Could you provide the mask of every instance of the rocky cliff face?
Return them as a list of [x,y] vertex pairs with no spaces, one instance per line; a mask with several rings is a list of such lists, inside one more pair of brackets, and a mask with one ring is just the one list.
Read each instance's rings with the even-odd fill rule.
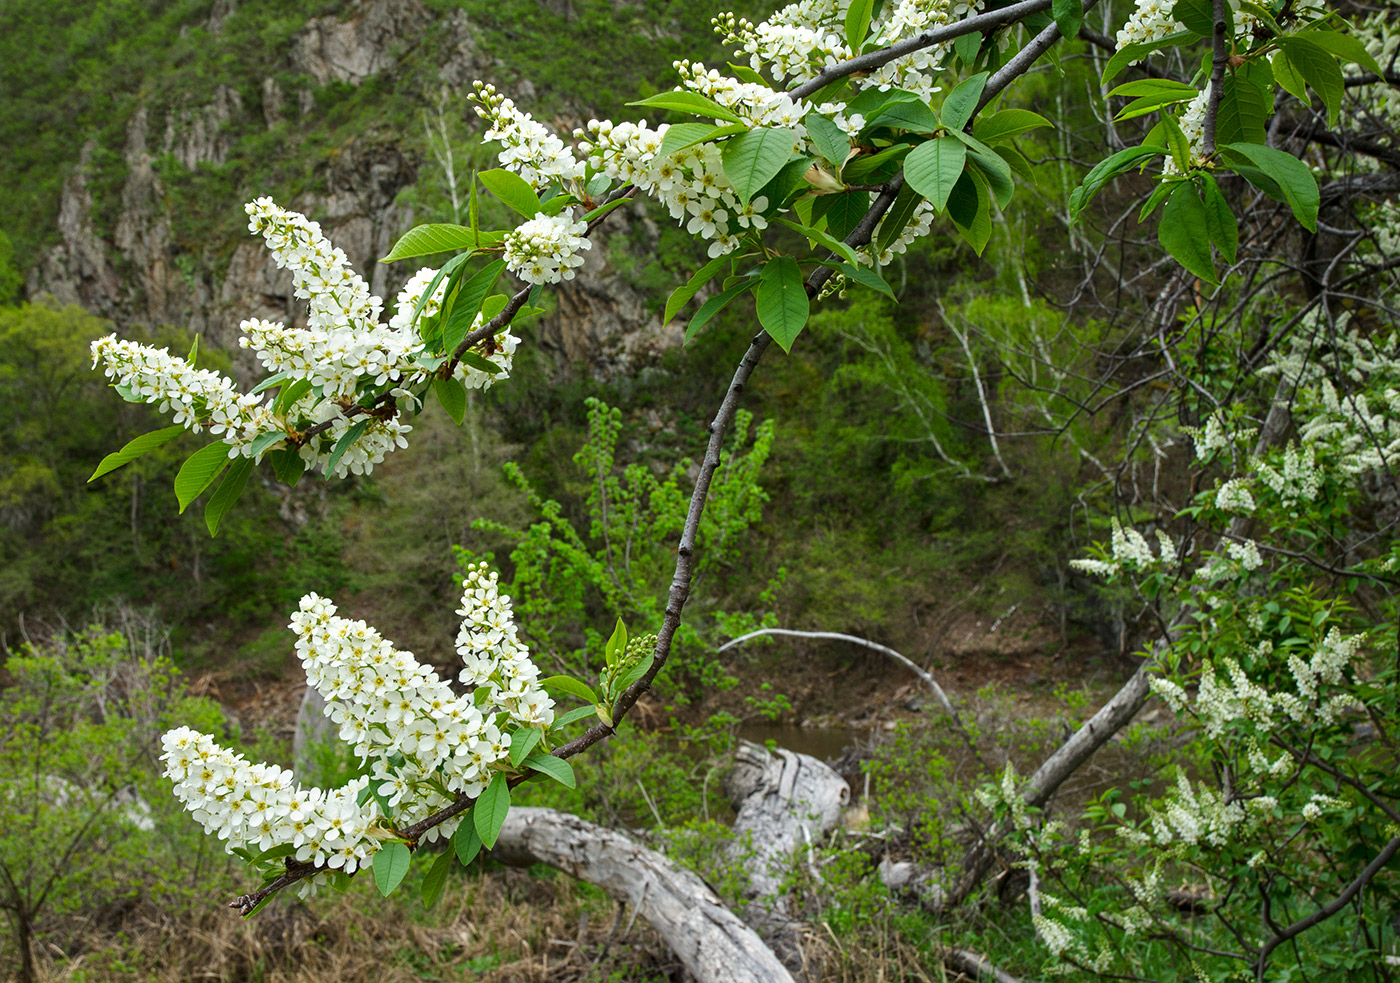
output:
[[[292,294],[290,276],[277,269],[257,238],[206,244],[195,254],[173,237],[170,197],[154,162],[193,170],[228,163],[240,134],[289,122],[313,127],[315,86],[338,84],[357,86],[381,74],[390,78],[433,14],[418,0],[354,0],[339,11],[309,20],[285,55],[285,68],[307,82],[290,94],[275,77],[261,80],[261,107],[249,106],[232,85],[216,85],[211,98],[198,104],[179,100],[156,121],[144,106],[129,119],[123,156],[125,170],[116,222],[105,236],[96,229],[90,180],[91,145],[64,187],[57,222],[60,242],[38,260],[25,284],[29,297],[49,293],[64,303],[77,303],[125,327],[177,324],[235,351],[239,321],[252,316],[295,322],[305,316]],[[417,153],[388,138],[356,137],[316,164],[318,191],[283,203],[319,220],[331,238],[388,302],[414,268],[410,263],[390,267],[376,262],[416,220],[401,193],[419,181],[422,162]],[[625,217],[614,215],[612,237],[597,242],[578,278],[558,292],[558,310],[527,330],[527,336],[552,354],[559,366],[603,376],[628,371],[681,340],[680,329],[664,330],[643,296],[606,261],[607,252],[639,237],[655,241],[655,230],[646,219],[626,236]],[[456,10],[447,15],[435,37],[438,85],[461,92],[477,77],[490,78],[494,64],[482,55],[466,13]],[[234,0],[219,0],[205,26],[216,33],[234,8]],[[233,209],[265,189],[245,188],[239,200],[199,203],[211,211]]]

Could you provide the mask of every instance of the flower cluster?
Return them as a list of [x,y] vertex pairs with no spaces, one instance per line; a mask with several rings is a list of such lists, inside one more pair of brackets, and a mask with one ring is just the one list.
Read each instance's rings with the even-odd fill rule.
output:
[[[341,618],[332,602],[313,594],[305,595],[290,623],[309,684],[325,698],[325,714],[339,726],[339,734],[370,767],[370,774],[332,791],[301,787],[290,772],[273,765],[255,764],[186,727],[165,734],[163,759],[178,798],[206,828],[235,848],[261,852],[277,846],[295,846],[297,859],[352,873],[393,834],[379,803],[392,810],[393,823],[400,828],[427,818],[451,802],[450,794],[478,795],[492,778],[494,765],[508,756],[510,738],[500,729],[501,713],[520,726],[546,728],[554,722],[553,701],[540,689],[538,671],[517,637],[509,598],[498,593],[496,579],[483,565],[469,570],[462,599],[458,649],[466,666],[461,676],[479,691],[462,697],[410,653],[398,650],[364,621]],[[451,836],[460,818],[441,823],[422,834],[425,841]]]
[[1135,9],[1125,24],[1118,32],[1115,39],[1116,46],[1120,49],[1130,44],[1147,43],[1164,38],[1185,28],[1174,16],[1173,9],[1175,5],[1173,0],[1139,0]]
[[1155,531],[1158,542],[1159,553],[1154,555],[1151,546],[1141,534],[1131,527],[1124,527],[1116,518],[1112,520],[1111,551],[1109,559],[1078,559],[1070,561],[1071,566],[1084,572],[1104,576],[1116,575],[1125,567],[1144,569],[1160,563],[1170,563],[1176,559],[1177,546],[1166,533],[1159,529]]
[[575,220],[568,214],[550,216],[540,213],[505,235],[504,258],[508,269],[527,282],[538,284],[573,280],[576,268],[584,263],[581,252],[591,248],[592,242],[582,237],[587,230],[587,223]]
[[[357,437],[341,450],[331,474],[367,473],[391,451],[406,444],[411,428],[394,413],[346,413],[364,394],[413,398],[412,390],[426,388],[435,371],[418,360],[426,346],[411,313],[436,271],[421,269],[398,296],[397,312],[387,325],[380,322],[384,304],[349,266],[343,251],[329,244],[318,224],[263,197],[246,205],[252,231],[262,234],[279,267],[290,270],[296,295],[308,301],[307,328],[296,328],[258,318],[242,321],[240,347],[253,350],[266,370],[281,375],[280,386],[296,388],[295,399],[241,392],[232,380],[212,370],[199,369],[166,350],[106,336],[92,343],[93,364],[104,363],[106,376],[129,398],[153,404],[195,433],[207,430],[229,445],[229,456],[258,457],[277,447],[294,446],[305,468],[327,470],[340,440],[354,429]],[[493,373],[458,363],[455,376],[467,388],[484,388],[506,377],[519,339],[507,332],[491,340],[487,355],[504,371]],[[439,311],[444,283],[424,307],[424,323]],[[284,438],[270,443],[258,439],[272,433]],[[311,439],[301,435],[317,427]]]
[[503,147],[498,156],[502,166],[517,173],[537,190],[556,180],[568,181],[584,177],[584,166],[559,137],[529,115],[518,110],[512,100],[499,94],[494,86],[479,81],[475,83],[477,113],[490,124],[483,138],[487,141],[499,141]]
[[769,20],[756,24],[728,12],[715,18],[712,22],[726,44],[738,46],[741,54],[748,54],[750,66],[757,72],[767,67],[775,80],[797,83],[813,78],[828,66],[851,57],[854,53],[830,27],[836,20],[836,4],[795,3],[777,12]]

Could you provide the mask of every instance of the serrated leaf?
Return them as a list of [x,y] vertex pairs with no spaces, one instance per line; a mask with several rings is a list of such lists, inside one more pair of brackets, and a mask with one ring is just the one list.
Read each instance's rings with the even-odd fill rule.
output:
[[415,304],[409,320],[410,325],[416,324],[421,313],[429,298],[433,296],[438,286],[444,279],[452,276],[470,257],[471,253],[461,253],[450,260],[441,267],[433,277]]
[[361,420],[346,430],[334,445],[323,472],[327,479],[331,478],[339,461],[348,449],[352,445],[366,432],[372,421],[368,420]]
[[1280,39],[1279,44],[1287,54],[1289,63],[1321,98],[1327,111],[1328,125],[1335,126],[1345,88],[1344,79],[1335,57],[1327,51],[1300,35]]
[[984,178],[974,169],[968,169],[961,180],[970,179],[974,187],[975,197],[969,221],[961,221],[952,207],[950,198],[949,214],[962,236],[980,256],[990,238],[992,229],[991,214],[991,198]]
[[88,480],[89,482],[108,473],[165,444],[185,431],[182,426],[173,426],[138,436],[127,443],[119,450],[104,457]]
[[495,845],[511,804],[509,788],[504,774],[496,773],[473,806],[472,811],[474,824],[484,846],[489,849]]
[[1006,208],[1014,193],[1014,183],[1012,179],[1010,165],[996,153],[975,151],[969,154],[969,163],[976,167],[987,184],[1000,208]]
[[475,248],[479,238],[470,227],[451,224],[427,224],[413,228],[403,235],[380,262],[389,263],[397,260],[465,249]]
[[1286,52],[1278,50],[1271,56],[1270,63],[1274,79],[1280,87],[1304,104],[1309,102],[1306,89],[1306,81],[1289,62]]
[[609,667],[614,666],[625,653],[628,639],[628,634],[624,623],[620,617],[616,621],[615,627],[605,647],[605,664]]
[[880,224],[876,242],[877,254],[882,253],[896,241],[912,218],[915,209],[923,197],[905,181]]
[[595,713],[595,707],[591,704],[586,706],[577,707],[560,716],[556,717],[551,729],[557,730],[582,719],[593,717]]
[[465,389],[456,378],[440,378],[433,381],[433,391],[439,402],[456,424],[460,426],[464,422],[467,399]]
[[1261,145],[1245,143],[1231,143],[1222,148],[1248,160],[1265,175],[1276,183],[1283,200],[1289,205],[1298,221],[1311,232],[1316,232],[1316,226],[1320,195],[1316,181],[1310,169],[1299,159],[1283,151]]
[[778,218],[777,222],[799,233],[843,257],[851,263],[857,262],[855,251],[847,244],[835,238],[824,231],[799,224],[788,219]]
[[734,77],[738,78],[742,81],[749,82],[767,87],[771,87],[771,83],[767,80],[759,73],[747,65],[736,64],[731,62],[728,65]]
[[690,301],[699,290],[703,286],[716,276],[732,259],[726,255],[711,260],[702,267],[684,284],[676,288],[668,298],[663,317],[663,324],[669,323],[676,313]]
[[1167,154],[1167,147],[1152,145],[1144,145],[1119,151],[1093,167],[1070,196],[1070,208],[1071,218],[1077,218],[1102,188],[1112,179],[1149,158]]
[[1060,31],[1061,36],[1066,39],[1073,39],[1077,37],[1083,20],[1083,7],[1080,0],[1052,0],[1052,16]]
[[1236,142],[1264,143],[1266,138],[1265,125],[1272,108],[1267,95],[1240,73],[1235,73],[1225,78],[1218,110],[1216,136],[1218,144]]
[[904,170],[906,182],[914,191],[928,200],[937,212],[945,210],[949,196],[963,171],[967,156],[967,147],[960,141],[945,137],[927,141],[914,148],[905,159]]
[[685,332],[685,342],[689,342],[699,330],[740,295],[749,291],[755,286],[754,281],[745,280],[708,299],[692,317]]
[[478,180],[499,199],[509,207],[529,219],[533,219],[543,208],[538,196],[530,184],[518,175],[505,169],[494,169],[477,173]]
[[973,76],[959,83],[947,96],[940,111],[940,117],[943,125],[954,130],[962,130],[972,118],[990,73],[984,72]]
[[1201,175],[1206,222],[1210,238],[1228,264],[1232,265],[1236,262],[1238,246],[1238,227],[1236,218],[1225,199],[1215,179],[1209,174]]
[[410,851],[406,845],[397,841],[390,841],[374,854],[372,865],[375,883],[381,895],[387,896],[397,888],[408,872],[411,861]]
[[497,283],[505,268],[504,260],[497,260],[482,268],[465,281],[458,290],[447,323],[444,327],[442,352],[451,356],[469,332],[477,314],[481,313],[484,300]]
[[830,203],[825,212],[829,232],[835,238],[844,240],[855,228],[870,208],[870,194],[865,191],[855,191],[836,195],[824,196]]
[[791,130],[780,128],[760,128],[735,136],[725,143],[721,155],[724,172],[742,203],[748,203],[753,195],[773,178],[788,162],[794,149],[794,136]]
[[513,766],[518,768],[540,742],[543,736],[542,731],[534,727],[526,727],[522,726],[512,733],[509,755],[509,760]]
[[576,779],[572,768],[566,760],[545,753],[534,753],[524,760],[525,767],[551,777],[566,787],[571,789],[576,787]]
[[[1173,16],[1190,31],[1204,37],[1212,37],[1214,28],[1214,21],[1212,0],[1177,0],[1172,9]],[[1230,6],[1227,2],[1224,6],[1227,25],[1227,36],[1231,33],[1229,25],[1231,20]]]
[[589,685],[578,679],[565,675],[554,675],[540,680],[540,686],[577,697],[591,703],[597,703],[599,698],[594,690]]
[[278,479],[289,485],[294,486],[305,471],[305,463],[295,449],[287,448],[273,451],[267,456]]
[[801,269],[792,257],[777,257],[765,265],[760,276],[756,296],[757,316],[763,327],[785,352],[790,352],[792,344],[807,322],[810,312],[810,301],[807,295]]
[[975,121],[972,133],[975,137],[989,144],[1003,140],[1008,140],[1034,129],[1053,125],[1049,120],[1037,113],[1023,109],[1004,109]]
[[982,46],[983,34],[974,32],[962,35],[953,41],[954,51],[962,61],[965,67],[970,67],[974,64]]
[[453,847],[460,863],[464,866],[469,865],[481,851],[483,845],[480,837],[476,829],[471,809],[463,816],[453,836]]
[[1101,83],[1106,85],[1132,64],[1142,60],[1146,55],[1163,48],[1176,46],[1194,40],[1196,35],[1189,31],[1179,31],[1153,41],[1130,44],[1121,47],[1111,56],[1104,69]]
[[849,137],[834,121],[815,112],[810,112],[804,121],[809,137],[819,153],[839,170],[849,155],[851,148]]
[[216,536],[223,518],[241,496],[254,465],[252,459],[240,456],[232,465],[205,507],[205,520],[211,536]]
[[312,380],[303,378],[282,386],[273,404],[273,413],[278,414],[284,414],[290,411],[293,406],[314,387]]
[[1158,242],[1180,265],[1199,278],[1213,284],[1218,283],[1211,255],[1205,208],[1192,182],[1182,182],[1173,192],[1163,208],[1158,231]]
[[287,435],[282,431],[272,431],[258,435],[251,444],[251,460],[259,460],[261,454],[274,445],[286,439]]
[[1295,37],[1325,50],[1349,63],[1356,63],[1367,71],[1383,77],[1385,74],[1377,60],[1356,37],[1329,30],[1307,30],[1297,33]]
[[421,885],[420,894],[425,908],[433,908],[439,900],[444,890],[448,872],[454,856],[454,850],[447,850],[440,853],[425,876]]
[[717,131],[726,128],[708,123],[681,123],[669,126],[656,155],[658,157],[665,157],[687,147],[704,141]]
[[195,452],[181,467],[174,481],[174,486],[181,513],[202,493],[229,464],[229,445],[221,441],[217,441]]
[[874,0],[851,0],[845,19],[845,30],[847,42],[853,52],[859,53],[870,26],[874,4]]
[[690,91],[671,91],[650,96],[642,100],[630,103],[629,106],[643,106],[674,111],[724,120],[734,123],[742,123],[741,119],[738,115],[706,97]]
[[876,117],[868,121],[868,125],[877,125],[924,134],[931,133],[940,126],[940,118],[925,101],[918,100],[892,103]]

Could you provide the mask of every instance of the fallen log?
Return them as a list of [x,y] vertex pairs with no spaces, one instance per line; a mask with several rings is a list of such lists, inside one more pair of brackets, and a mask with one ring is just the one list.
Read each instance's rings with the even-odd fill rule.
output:
[[512,807],[491,856],[504,863],[521,866],[542,862],[599,887],[618,900],[629,904],[651,925],[699,983],[794,983],[790,973],[754,930],[733,914],[699,876],[621,833],[552,809]]

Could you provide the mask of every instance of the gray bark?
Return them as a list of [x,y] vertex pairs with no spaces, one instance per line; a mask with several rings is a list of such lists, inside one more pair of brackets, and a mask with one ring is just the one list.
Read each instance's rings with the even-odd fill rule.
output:
[[792,976],[754,930],[732,913],[697,874],[680,867],[656,851],[641,846],[623,834],[551,809],[516,807],[510,811],[491,856],[514,866],[542,862],[601,888],[620,901],[630,904],[657,932],[699,983],[792,983]]

